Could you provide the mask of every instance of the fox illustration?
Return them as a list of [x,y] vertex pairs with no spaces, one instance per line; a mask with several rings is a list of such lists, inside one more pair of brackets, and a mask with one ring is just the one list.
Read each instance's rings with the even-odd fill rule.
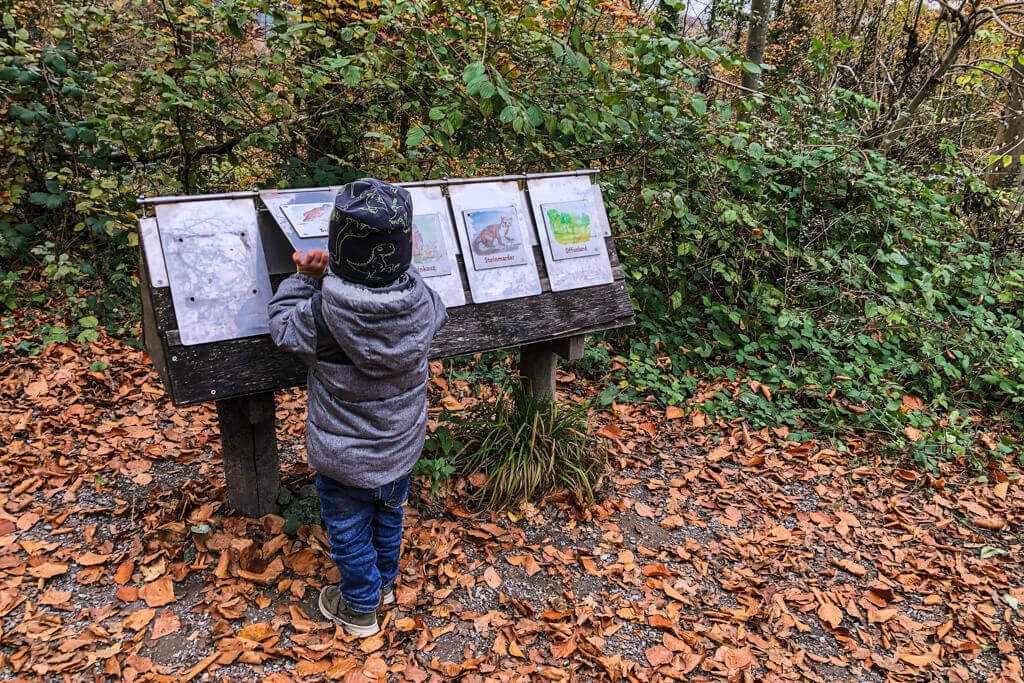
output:
[[319,219],[328,214],[329,214],[332,209],[331,205],[325,203],[307,211],[302,214],[302,219],[307,222]]
[[478,252],[493,251],[499,248],[513,246],[514,242],[511,235],[511,229],[512,221],[511,217],[503,216],[500,223],[491,224],[482,229],[473,241],[473,249]]

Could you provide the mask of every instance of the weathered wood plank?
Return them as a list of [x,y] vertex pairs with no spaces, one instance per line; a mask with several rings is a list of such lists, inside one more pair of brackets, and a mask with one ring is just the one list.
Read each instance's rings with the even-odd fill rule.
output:
[[159,376],[166,387],[170,387],[170,378],[167,370],[165,354],[165,347],[159,329],[154,309],[153,296],[153,289],[150,281],[148,264],[140,241],[139,249],[140,259],[139,281],[142,310],[142,327],[144,348]]
[[[435,337],[430,353],[432,360],[517,346],[540,341],[573,336],[633,324],[633,308],[622,281],[608,285],[564,292],[549,292],[533,297],[459,307],[450,310],[450,320]],[[176,405],[188,405],[305,384],[307,368],[292,355],[281,351],[265,336],[198,345],[168,347],[167,363],[171,380],[171,395]]]
[[559,339],[549,342],[552,349],[557,355],[566,360],[571,361],[579,360],[583,357],[585,341],[585,335],[579,334],[565,339]]
[[257,517],[276,512],[280,473],[274,422],[274,396],[271,392],[216,402],[222,443],[223,458],[229,505],[241,514],[251,517]]
[[621,319],[631,319],[633,314],[632,305],[623,282],[619,281],[606,285],[561,292],[546,292],[532,297],[479,304],[451,309],[449,322],[436,335],[431,350],[431,357],[442,358],[519,345],[556,337],[565,337],[580,333],[583,329]]

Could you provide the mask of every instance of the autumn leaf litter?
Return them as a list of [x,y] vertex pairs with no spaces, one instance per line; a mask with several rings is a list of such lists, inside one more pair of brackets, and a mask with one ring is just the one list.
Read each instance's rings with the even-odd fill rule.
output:
[[[611,469],[599,502],[580,512],[562,495],[513,515],[472,516],[464,506],[465,481],[437,501],[416,494],[410,503],[397,608],[385,612],[383,634],[363,642],[347,639],[318,615],[314,599],[321,584],[336,577],[320,527],[304,526],[290,536],[281,517],[248,520],[228,514],[213,408],[173,409],[143,354],[103,337],[87,358],[70,345],[55,345],[37,356],[0,359],[0,473],[0,674],[7,678],[109,677],[136,680],[382,680],[622,680],[696,679],[761,680],[1020,680],[1024,608],[1019,471],[1010,465],[990,470],[984,483],[950,466],[940,479],[878,457],[870,443],[848,437],[844,454],[820,444],[789,442],[787,432],[712,421],[696,410],[666,412],[647,405],[615,405],[597,417],[611,450]],[[302,460],[303,395],[298,390],[277,394],[283,481],[294,492],[312,480]],[[432,404],[458,408],[476,389],[453,380],[433,389]],[[587,395],[596,389],[578,378],[559,389]],[[111,369],[101,373],[87,368],[98,357]]]

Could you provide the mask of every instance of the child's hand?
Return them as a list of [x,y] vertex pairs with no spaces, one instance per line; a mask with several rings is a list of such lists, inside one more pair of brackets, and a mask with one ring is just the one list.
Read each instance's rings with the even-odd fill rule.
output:
[[322,279],[326,270],[329,257],[326,251],[319,249],[312,249],[303,257],[303,251],[299,250],[293,253],[293,261],[297,267],[297,272],[318,280]]

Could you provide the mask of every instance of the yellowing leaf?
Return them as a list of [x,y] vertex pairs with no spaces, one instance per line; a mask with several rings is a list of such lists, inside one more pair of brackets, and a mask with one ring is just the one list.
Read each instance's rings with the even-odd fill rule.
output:
[[245,627],[238,632],[238,637],[259,642],[266,640],[275,635],[275,631],[271,628],[270,624],[263,622],[257,622]]

